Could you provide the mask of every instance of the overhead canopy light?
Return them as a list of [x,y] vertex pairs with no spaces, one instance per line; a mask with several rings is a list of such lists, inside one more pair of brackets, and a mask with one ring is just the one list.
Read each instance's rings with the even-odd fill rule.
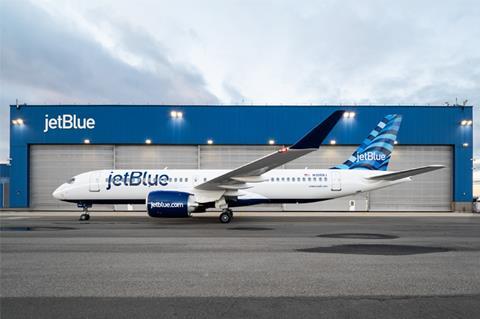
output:
[[90,139],[84,139],[83,143],[84,141],[84,144],[90,144]]
[[474,123],[472,122],[474,121],[465,119],[460,122],[461,126],[470,126]]
[[212,139],[208,139],[207,142],[207,144],[211,144],[209,145],[213,144],[213,140]]
[[337,144],[336,143],[336,140],[330,140],[330,144],[333,145]]
[[152,140],[150,139],[146,139],[145,142],[145,144],[151,144],[152,142]]
[[269,146],[270,145],[274,145],[275,144],[275,140],[271,139],[268,141]]
[[350,111],[348,112],[344,112],[343,116],[345,117],[343,118],[354,118],[356,114],[355,112],[350,112]]

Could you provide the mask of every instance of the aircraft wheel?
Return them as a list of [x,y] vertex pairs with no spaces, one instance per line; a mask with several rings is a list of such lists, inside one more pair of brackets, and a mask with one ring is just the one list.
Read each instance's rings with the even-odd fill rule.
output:
[[78,220],[83,221],[88,221],[90,219],[90,215],[88,214],[81,214],[80,217],[80,219]]
[[219,219],[221,223],[229,223],[231,220],[233,216],[232,212],[228,210],[224,211],[220,214]]

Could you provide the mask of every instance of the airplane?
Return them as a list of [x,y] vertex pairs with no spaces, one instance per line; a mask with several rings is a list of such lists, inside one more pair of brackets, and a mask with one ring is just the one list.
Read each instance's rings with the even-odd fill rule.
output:
[[411,181],[412,176],[441,169],[443,165],[431,165],[399,171],[387,171],[388,165],[402,119],[402,115],[394,114],[386,115],[377,125],[363,142],[345,162],[328,169],[275,169],[282,165],[317,150],[333,128],[343,116],[345,111],[334,112],[326,119],[311,130],[302,138],[290,147],[283,147],[270,154],[232,170],[182,169],[172,169],[154,170],[146,169],[98,170],[86,172],[75,176],[57,188],[53,193],[53,197],[62,201],[76,203],[79,208],[84,208],[79,220],[89,220],[90,216],[88,210],[94,204],[145,204],[148,215],[152,217],[189,217],[193,213],[205,212],[209,208],[221,209],[219,219],[221,223],[229,223],[234,216],[231,208],[266,203],[305,203],[321,201],[367,192]]

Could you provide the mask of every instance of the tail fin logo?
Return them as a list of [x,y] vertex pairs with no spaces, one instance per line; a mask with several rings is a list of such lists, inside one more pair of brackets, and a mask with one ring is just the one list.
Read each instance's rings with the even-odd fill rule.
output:
[[370,133],[366,139],[362,143],[344,163],[333,167],[335,169],[354,169],[377,170],[385,171],[387,169],[401,123],[402,119],[402,115],[392,114],[384,117]]
[[367,152],[362,154],[357,154],[356,162],[365,161],[383,161],[386,159],[386,155],[382,153],[371,152]]

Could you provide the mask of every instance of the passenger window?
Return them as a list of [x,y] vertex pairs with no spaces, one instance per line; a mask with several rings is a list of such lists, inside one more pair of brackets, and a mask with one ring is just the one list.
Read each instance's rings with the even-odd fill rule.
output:
[[288,177],[287,176],[286,181],[290,181],[290,178]]
[[306,180],[306,178],[304,177],[302,179],[304,183]]
[[177,178],[175,176],[174,181],[175,182],[177,182]]
[[277,182],[280,180],[278,176],[276,179]]
[[312,178],[308,177],[308,181],[311,181],[311,179]]
[[282,176],[281,181],[285,181],[285,178],[283,177]]
[[272,183],[274,180],[273,176],[270,180]]
[[188,182],[188,178],[185,178],[185,182]]
[[313,177],[313,181],[316,181],[316,177]]
[[203,181],[206,182],[207,178],[204,178]]
[[179,178],[179,182],[183,182],[183,178]]
[[300,182],[301,180],[301,178],[299,177],[297,177],[297,181]]

